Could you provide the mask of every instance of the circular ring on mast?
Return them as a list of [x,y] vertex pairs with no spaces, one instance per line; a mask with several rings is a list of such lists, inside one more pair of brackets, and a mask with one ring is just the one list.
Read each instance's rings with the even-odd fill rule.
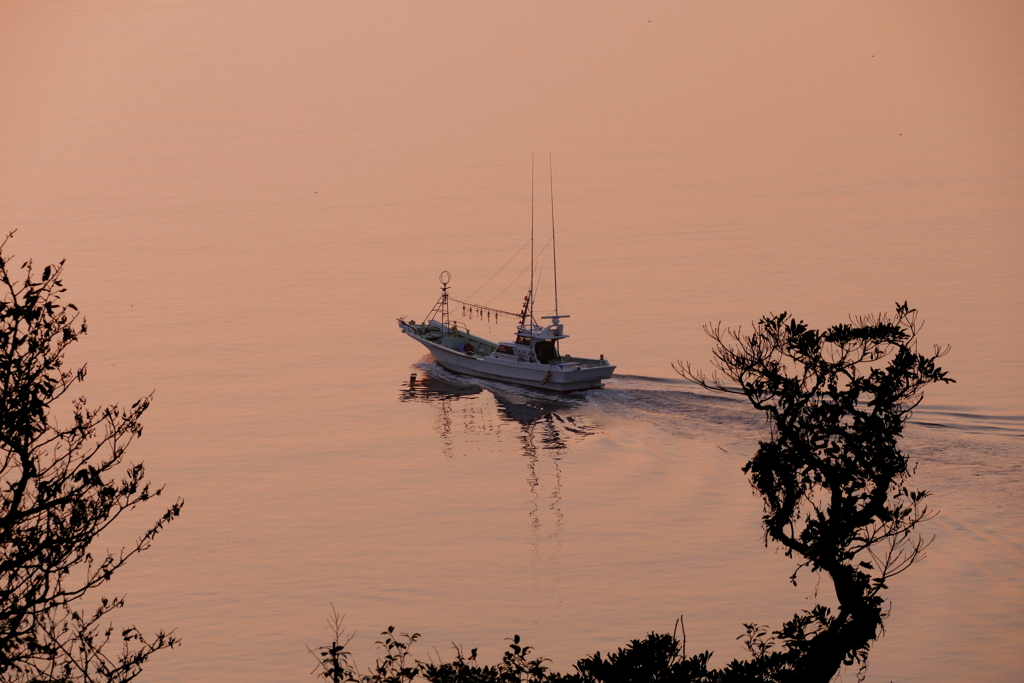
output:
[[451,274],[446,270],[441,272],[439,276],[439,280],[442,285],[447,285],[451,279]]

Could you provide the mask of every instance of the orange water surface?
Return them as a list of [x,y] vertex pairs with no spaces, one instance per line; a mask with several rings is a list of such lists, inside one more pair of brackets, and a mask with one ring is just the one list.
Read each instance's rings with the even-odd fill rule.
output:
[[[789,585],[793,562],[761,542],[760,505],[739,469],[756,447],[761,421],[741,403],[712,399],[671,380],[671,361],[710,362],[704,323],[743,325],[769,312],[789,311],[818,326],[910,301],[926,321],[922,341],[953,346],[944,363],[958,383],[930,390],[905,443],[940,515],[925,531],[937,536],[926,560],[892,582],[892,616],[871,657],[868,681],[1018,681],[1024,678],[1024,360],[1024,6],[1013,2],[623,2],[152,0],[8,0],[0,5],[0,229],[17,231],[7,250],[43,264],[66,257],[68,297],[87,314],[91,331],[72,353],[91,368],[84,391],[95,404],[157,395],[132,456],[186,505],[183,515],[112,587],[129,595],[123,617],[146,629],[176,627],[184,646],[153,659],[140,681],[307,681],[332,603],[359,634],[352,645],[362,665],[373,662],[375,633],[389,624],[425,635],[420,655],[460,642],[493,662],[515,632],[564,671],[578,658],[685,619],[689,651],[712,649],[718,665],[744,653],[736,639],[745,621],[776,625],[815,600],[815,576]],[[536,153],[540,308],[551,302],[549,152],[552,156],[561,313],[568,313],[566,352],[608,356],[620,374],[587,396],[554,397],[450,376],[397,331],[395,316],[423,317],[437,297],[437,273],[451,270],[453,295],[516,311],[527,286],[531,158]],[[155,504],[135,514],[105,541],[117,545],[159,513]],[[466,318],[474,334],[508,336],[508,323]]]

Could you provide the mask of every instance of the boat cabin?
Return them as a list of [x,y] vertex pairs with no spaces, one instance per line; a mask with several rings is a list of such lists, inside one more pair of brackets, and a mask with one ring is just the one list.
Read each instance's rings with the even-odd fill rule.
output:
[[553,324],[545,327],[532,325],[520,325],[514,342],[500,342],[493,355],[498,358],[513,356],[518,360],[524,362],[538,362],[544,364],[558,364],[561,360],[556,341],[569,337],[564,332],[563,324]]

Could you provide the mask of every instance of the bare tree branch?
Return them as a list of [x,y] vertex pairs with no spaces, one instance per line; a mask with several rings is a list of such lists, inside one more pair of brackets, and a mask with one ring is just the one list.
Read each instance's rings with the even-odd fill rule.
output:
[[164,492],[146,482],[144,465],[125,463],[125,451],[142,432],[141,418],[153,399],[150,394],[126,408],[115,405],[90,409],[84,397],[72,401],[66,425],[53,414],[53,406],[86,376],[86,368],[65,369],[64,353],[87,329],[76,307],[61,302],[64,261],[37,274],[30,260],[15,272],[3,252],[12,234],[0,242],[0,463],[0,681],[129,681],[136,677],[151,653],[177,645],[175,636],[161,631],[148,640],[133,627],[120,630],[120,653],[110,652],[116,641],[114,627],[106,623],[107,615],[124,604],[122,598],[104,599],[88,617],[79,602],[111,579],[133,556],[149,548],[158,532],[179,514],[183,503],[178,499],[131,546],[95,557],[90,550],[94,540],[124,513]]

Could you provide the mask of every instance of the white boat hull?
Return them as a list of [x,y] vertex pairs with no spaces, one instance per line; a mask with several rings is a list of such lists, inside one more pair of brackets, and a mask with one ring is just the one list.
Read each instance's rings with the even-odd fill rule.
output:
[[611,377],[616,367],[607,364],[595,367],[565,358],[562,363],[547,364],[488,356],[478,356],[451,349],[420,336],[415,329],[400,319],[399,326],[403,333],[425,346],[439,365],[453,372],[493,380],[506,382],[548,390],[566,392],[599,388],[603,380]]

